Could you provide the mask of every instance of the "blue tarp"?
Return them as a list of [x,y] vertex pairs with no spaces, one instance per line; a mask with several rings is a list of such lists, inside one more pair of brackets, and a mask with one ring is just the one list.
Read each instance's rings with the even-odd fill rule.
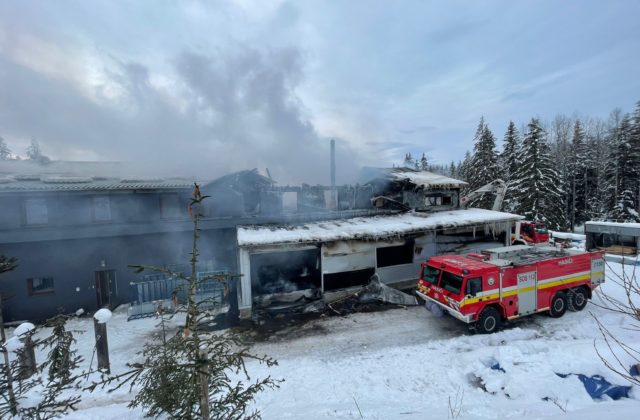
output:
[[610,383],[600,375],[587,376],[582,374],[565,374],[555,373],[560,377],[565,378],[571,375],[575,375],[583,384],[588,394],[594,399],[599,399],[606,395],[615,400],[622,398],[629,398],[629,391],[631,390],[631,386],[614,385]]

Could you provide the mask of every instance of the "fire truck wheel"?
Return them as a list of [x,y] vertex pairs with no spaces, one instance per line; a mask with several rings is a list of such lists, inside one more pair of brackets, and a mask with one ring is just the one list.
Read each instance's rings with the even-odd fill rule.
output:
[[476,329],[479,333],[484,334],[490,334],[498,330],[500,326],[500,322],[501,318],[499,313],[496,309],[492,307],[487,307],[481,314],[476,324]]
[[566,296],[564,292],[557,292],[552,299],[549,314],[551,317],[556,318],[563,316],[567,309],[567,300]]
[[568,309],[572,311],[579,311],[583,310],[586,306],[588,301],[588,297],[587,293],[583,287],[581,287],[576,289],[570,290],[568,296]]

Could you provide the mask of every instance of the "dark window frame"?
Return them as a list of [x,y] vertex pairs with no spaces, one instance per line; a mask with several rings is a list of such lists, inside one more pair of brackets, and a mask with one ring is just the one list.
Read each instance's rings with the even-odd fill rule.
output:
[[414,263],[415,243],[413,240],[408,240],[405,244],[390,246],[376,248],[376,266],[379,268],[410,264]]
[[[50,276],[46,277],[35,277],[27,279],[27,288],[29,296],[48,295],[55,293],[55,287],[54,278]],[[39,280],[44,283],[50,281],[50,285],[42,288],[38,287],[39,288],[34,288],[34,280]]]

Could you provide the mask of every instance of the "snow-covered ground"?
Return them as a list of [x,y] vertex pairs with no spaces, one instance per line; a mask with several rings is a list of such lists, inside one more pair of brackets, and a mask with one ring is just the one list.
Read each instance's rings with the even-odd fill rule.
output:
[[[455,410],[458,418],[500,419],[504,418],[599,419],[605,417],[636,418],[640,405],[640,389],[632,388],[630,399],[593,401],[575,375],[562,379],[556,373],[600,374],[614,384],[627,384],[604,366],[593,347],[604,350],[604,344],[592,315],[596,317],[627,343],[640,350],[640,335],[628,329],[630,318],[607,311],[591,303],[583,312],[569,312],[558,320],[540,314],[522,320],[493,335],[471,335],[463,324],[450,317],[437,318],[421,307],[316,319],[301,326],[274,334],[268,341],[252,345],[253,353],[272,355],[280,364],[272,369],[250,361],[248,368],[252,378],[270,376],[286,380],[278,389],[261,393],[255,403],[265,419],[445,419],[451,417],[450,410]],[[109,345],[113,374],[123,370],[153,333],[157,319],[144,319],[126,322],[126,313],[117,310],[108,323]],[[78,411],[67,415],[65,419],[139,419],[143,417],[142,410],[129,410],[126,406],[132,396],[126,387],[113,393],[100,390],[84,396]],[[68,328],[86,331],[78,337],[79,350],[88,365],[93,349],[93,326],[90,318],[71,320]],[[611,278],[601,290],[620,299],[625,295]],[[623,265],[609,263],[608,274],[622,273]],[[625,266],[625,270],[640,275],[640,267]],[[504,371],[491,369],[497,362]]]

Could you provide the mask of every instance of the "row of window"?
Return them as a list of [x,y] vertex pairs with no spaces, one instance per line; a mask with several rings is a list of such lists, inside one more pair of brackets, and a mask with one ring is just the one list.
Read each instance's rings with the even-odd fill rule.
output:
[[[49,223],[49,212],[46,198],[31,198],[24,201],[24,221],[26,225],[43,225]],[[92,218],[94,222],[108,222],[112,221],[111,202],[109,196],[92,197]],[[178,195],[164,195],[160,197],[160,203],[161,217],[164,219],[174,219],[184,217],[184,213],[181,212],[181,208]]]

